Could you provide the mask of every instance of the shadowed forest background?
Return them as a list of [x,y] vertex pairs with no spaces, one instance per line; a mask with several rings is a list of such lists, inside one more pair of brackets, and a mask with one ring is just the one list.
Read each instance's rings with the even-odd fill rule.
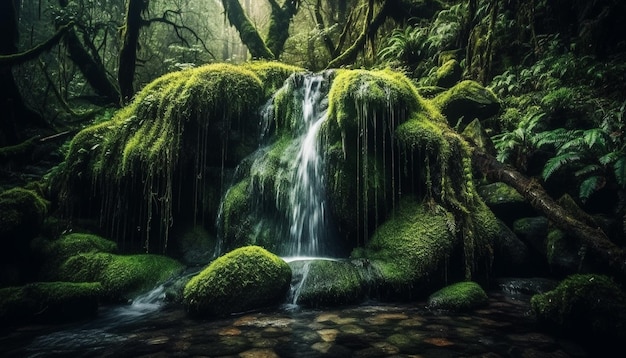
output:
[[[276,267],[276,276],[286,275],[284,282],[273,277],[263,296],[289,289],[290,268],[247,246],[259,245],[275,254],[289,252],[280,238],[295,234],[278,222],[288,220],[294,201],[283,192],[301,178],[292,176],[295,138],[301,135],[296,118],[306,112],[299,101],[317,91],[312,114],[328,119],[319,127],[321,165],[325,197],[305,197],[323,203],[334,241],[315,253],[351,259],[350,264],[319,263],[317,274],[329,287],[313,287],[303,301],[314,307],[355,303],[369,294],[385,300],[407,300],[457,281],[476,281],[486,287],[497,277],[547,277],[559,282],[568,312],[551,310],[537,298],[532,309],[547,323],[601,336],[610,330],[612,340],[626,335],[626,296],[622,287],[626,280],[626,8],[622,1],[420,0],[2,0],[0,4],[0,229],[0,287],[6,289],[44,282],[99,282],[103,287],[82,287],[105,302],[121,302],[185,267],[199,267],[214,261],[228,275],[230,265],[217,256]],[[235,308],[206,304],[201,288],[181,290],[173,294],[193,316],[219,315],[220,311],[239,312],[272,302],[255,302]],[[104,272],[117,258],[138,269],[139,281],[158,271],[149,283],[118,283],[118,271]],[[598,295],[597,301],[581,299],[586,289]],[[613,309],[619,312],[617,322],[607,323]],[[412,236],[424,237],[424,242],[401,242]],[[17,322],[32,315],[10,317]]]

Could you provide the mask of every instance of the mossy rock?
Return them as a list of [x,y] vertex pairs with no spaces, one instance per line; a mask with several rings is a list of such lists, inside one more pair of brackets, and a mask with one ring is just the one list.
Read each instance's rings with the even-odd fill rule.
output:
[[429,280],[437,278],[437,273],[442,271],[445,267],[447,258],[451,256],[455,246],[455,232],[449,225],[454,222],[454,216],[442,208],[430,208],[411,199],[405,199],[400,203],[399,207],[392,217],[377,228],[364,249],[355,249],[352,254],[352,258],[367,258],[378,271],[380,276],[376,284],[379,288],[381,295],[396,298],[407,298],[413,296],[424,296],[428,286],[434,284]]
[[191,316],[206,317],[225,316],[233,313],[242,312],[274,305],[283,301],[288,290],[291,280],[291,270],[288,264],[279,257],[258,246],[245,246],[232,251],[220,257],[214,261],[205,269],[189,281],[183,290],[183,298],[186,309]]
[[36,282],[21,286],[4,288],[0,289],[0,320],[7,324],[21,324],[33,322],[52,323],[58,323],[93,317],[97,314],[98,305],[103,289],[100,283],[41,282]]
[[450,59],[438,68],[436,74],[436,81],[435,85],[439,87],[450,88],[460,81],[462,77],[463,71],[459,63],[456,59]]
[[428,308],[436,310],[442,310],[458,312],[465,311],[481,307],[488,303],[488,299],[487,295],[483,289],[478,283],[470,281],[466,281],[464,282],[460,282],[447,286],[431,294],[428,299]]
[[58,280],[74,282],[98,282],[102,284],[103,290],[103,298],[110,301],[128,300],[161,284],[181,273],[184,267],[176,260],[163,256],[150,254],[134,255],[118,255],[100,252],[79,254],[69,257],[60,267],[56,276]]
[[300,272],[298,280],[303,280],[301,286],[298,290],[297,304],[306,307],[331,307],[358,303],[364,299],[365,295],[364,287],[357,267],[346,261],[324,260],[294,261],[289,264],[295,277]]
[[533,296],[531,300],[531,306],[539,321],[554,332],[572,337],[580,338],[582,342],[596,345],[593,351],[600,349],[610,349],[620,345],[626,337],[626,294],[623,289],[610,278],[602,275],[592,274],[575,274],[564,279],[554,290]]
[[501,105],[499,100],[492,91],[484,87],[475,81],[467,80],[458,83],[448,90],[440,94],[432,100],[438,106],[450,125],[456,125],[462,118],[462,123],[466,125],[476,118],[480,120],[488,118],[495,115],[500,111]]
[[[232,170],[259,145],[259,108],[269,97],[268,93],[298,68],[276,63],[256,62],[238,66],[227,64],[212,64],[167,74],[153,81],[140,91],[129,105],[116,112],[112,119],[87,128],[77,134],[72,140],[59,182],[67,185],[59,189],[60,201],[67,204],[75,215],[101,216],[105,228],[116,228],[115,236],[129,245],[128,250],[176,247],[168,244],[170,229],[179,224],[183,227],[217,213],[227,170]],[[151,239],[156,237],[161,240],[150,246]],[[192,205],[173,205],[182,202],[195,203]],[[103,204],[85,203],[86,199]],[[88,207],[98,208],[89,212]]]
[[84,233],[71,233],[62,236],[55,240],[50,241],[44,240],[38,244],[39,248],[44,259],[44,263],[41,274],[41,278],[45,280],[51,278],[50,276],[56,274],[63,263],[69,258],[78,254],[104,252],[105,253],[115,253],[118,248],[117,243],[94,234]]
[[47,213],[48,202],[34,191],[16,187],[0,193],[0,241],[3,245],[3,255],[15,256],[16,250],[21,251],[25,246],[27,249],[29,241],[38,234]]
[[484,201],[487,206],[493,211],[496,216],[508,225],[512,225],[515,220],[536,214],[536,212],[532,207],[516,189],[505,183],[501,182],[495,182],[477,187],[478,193]]

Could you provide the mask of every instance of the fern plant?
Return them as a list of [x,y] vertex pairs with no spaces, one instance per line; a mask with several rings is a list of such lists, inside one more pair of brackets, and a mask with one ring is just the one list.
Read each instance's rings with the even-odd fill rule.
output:
[[527,169],[528,158],[536,148],[535,135],[541,127],[546,114],[542,111],[535,108],[527,113],[519,122],[518,126],[513,130],[498,134],[492,137],[497,153],[497,159],[501,162],[510,164],[523,171]]
[[584,202],[594,193],[608,184],[613,183],[621,190],[626,189],[626,141],[624,137],[624,114],[626,107],[626,100],[621,106],[615,117],[606,115],[600,127],[584,130],[580,129],[572,130],[560,129],[538,133],[536,141],[537,147],[551,145],[556,148],[555,156],[549,159],[545,164],[542,175],[544,180],[551,178],[555,173],[567,169],[572,169],[575,176],[580,180],[578,197]]

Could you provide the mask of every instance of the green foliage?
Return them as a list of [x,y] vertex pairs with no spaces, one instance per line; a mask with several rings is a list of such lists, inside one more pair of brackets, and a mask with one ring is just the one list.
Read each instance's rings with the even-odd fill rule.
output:
[[245,246],[232,251],[218,258],[186,284],[183,293],[185,306],[188,312],[195,316],[224,316],[232,313],[248,311],[279,303],[283,300],[291,282],[291,270],[288,264],[279,257],[258,246]]
[[[519,111],[512,110],[506,113],[513,116],[520,116],[517,128],[493,136],[492,139],[497,151],[497,158],[500,162],[509,163],[522,170],[526,169],[528,157],[537,147],[536,143],[539,139],[535,136],[543,124],[546,113],[535,107],[522,115]],[[511,122],[516,121],[513,118]]]
[[556,149],[555,155],[546,162],[542,175],[545,181],[551,178],[554,174],[567,168],[573,169],[574,175],[580,180],[578,197],[585,202],[593,193],[607,185],[610,181],[614,181],[621,190],[626,189],[626,142],[623,135],[624,126],[624,114],[626,106],[625,101],[615,116],[607,116],[600,127],[588,129],[578,129],[568,130],[561,128],[550,131],[539,133],[536,140],[538,146],[551,145]]

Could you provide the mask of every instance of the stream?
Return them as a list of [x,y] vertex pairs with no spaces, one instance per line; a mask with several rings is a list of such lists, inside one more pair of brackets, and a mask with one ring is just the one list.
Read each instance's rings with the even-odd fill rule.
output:
[[291,303],[261,311],[243,313],[219,319],[201,320],[189,318],[181,307],[162,304],[162,289],[157,289],[139,298],[132,305],[102,307],[97,318],[91,321],[61,325],[33,325],[21,327],[0,337],[0,356],[5,357],[306,357],[592,357],[576,342],[559,339],[542,331],[529,310],[529,296],[498,290],[489,292],[489,304],[484,308],[461,314],[451,314],[431,311],[425,308],[425,302],[401,303],[386,303],[370,301],[354,306],[325,309],[305,309]]

